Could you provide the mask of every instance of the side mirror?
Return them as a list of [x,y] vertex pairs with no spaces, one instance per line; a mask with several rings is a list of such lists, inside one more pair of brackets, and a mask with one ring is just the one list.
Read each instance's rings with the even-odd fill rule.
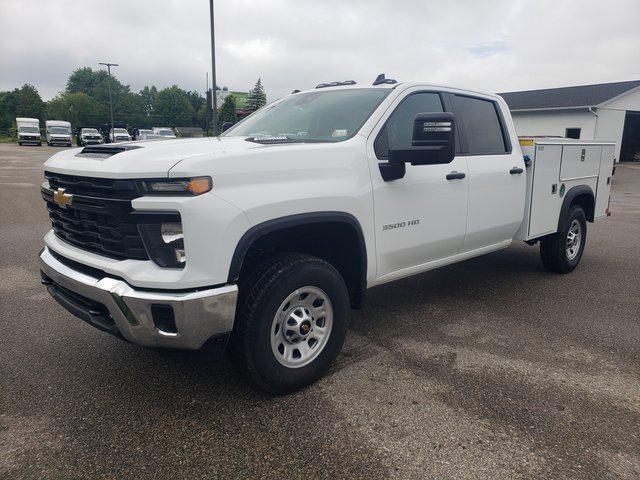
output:
[[412,144],[411,148],[397,149],[389,149],[389,163],[409,163],[413,165],[447,164],[453,161],[455,153],[455,117],[453,113],[445,112],[441,113],[418,113],[414,119]]
[[221,127],[221,131],[223,132],[227,130],[233,126],[233,123],[229,122],[224,122]]

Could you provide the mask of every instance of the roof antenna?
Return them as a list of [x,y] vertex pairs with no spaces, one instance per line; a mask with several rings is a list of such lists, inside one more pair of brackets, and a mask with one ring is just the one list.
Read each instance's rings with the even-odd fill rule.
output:
[[388,79],[386,78],[384,73],[380,73],[376,78],[372,85],[374,86],[378,85],[387,84],[395,84],[398,82],[394,79]]

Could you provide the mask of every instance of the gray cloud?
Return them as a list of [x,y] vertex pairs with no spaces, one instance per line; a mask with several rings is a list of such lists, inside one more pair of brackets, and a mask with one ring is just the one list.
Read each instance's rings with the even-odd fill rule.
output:
[[[638,0],[493,0],[487,3],[474,0],[427,1],[325,0],[216,0],[216,29],[218,84],[247,91],[260,76],[272,100],[296,88],[309,88],[320,82],[349,78],[368,83],[381,71],[400,80],[417,80],[489,91],[498,91],[634,79],[640,79],[640,31],[637,27],[640,7]],[[97,67],[98,61],[113,61],[121,65],[116,71],[119,79],[136,90],[145,85],[168,86],[175,83],[187,89],[204,91],[205,73],[210,69],[208,4],[207,0],[71,1],[3,0],[0,21],[0,90],[10,89],[29,81],[48,99],[64,88],[66,79],[71,70],[84,66]]]

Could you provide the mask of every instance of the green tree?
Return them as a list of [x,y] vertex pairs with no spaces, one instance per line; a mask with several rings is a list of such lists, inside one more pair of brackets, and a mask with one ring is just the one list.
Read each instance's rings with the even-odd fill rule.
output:
[[17,106],[17,97],[16,90],[12,91],[0,92],[0,129],[7,130],[11,128],[15,121]]
[[87,94],[82,92],[74,93],[61,92],[47,104],[47,117],[50,119],[70,121],[73,127],[78,127],[84,125],[91,125],[100,123],[101,118],[96,117],[95,110],[95,103]]
[[154,86],[145,86],[139,93],[140,97],[141,95],[143,111],[145,115],[150,116],[155,113],[155,107],[156,99],[158,92],[157,88]]
[[29,84],[25,84],[21,88],[14,91],[16,94],[16,116],[21,117],[28,117],[42,119],[44,115],[45,105],[40,95],[35,87]]
[[199,93],[201,92],[193,91],[192,91],[187,92],[187,94],[190,102],[195,111],[199,110],[203,103],[206,103],[206,98]]
[[155,110],[156,123],[171,127],[180,126],[188,126],[193,124],[193,120],[196,116],[196,112],[190,102],[189,97],[187,92],[176,85],[158,91],[156,99]]
[[206,133],[208,136],[208,128],[210,126],[212,119],[212,111],[209,105],[205,102],[200,108],[197,113],[197,121],[195,126],[201,127]]
[[[83,67],[72,72],[67,82],[66,91],[70,93],[85,93],[93,100],[96,117],[102,119],[97,123],[106,123],[110,122],[109,99],[109,78],[107,70],[94,70],[89,67]],[[113,102],[114,118],[115,123],[126,123],[130,124],[142,118],[141,103],[138,95],[132,92],[129,86],[121,83],[113,74],[110,81]]]
[[[99,81],[99,72],[95,72],[89,67],[84,67],[75,70],[69,77],[67,82],[66,89],[67,93],[84,93],[90,97],[95,94],[96,85]],[[103,73],[106,77],[106,72]]]
[[217,113],[217,121],[218,129],[221,129],[222,124],[226,122],[237,123],[236,106],[236,100],[234,94],[228,94],[224,100]]
[[260,108],[266,104],[266,94],[260,78],[259,78],[252,90],[249,91],[246,100],[246,106],[247,110],[255,111]]

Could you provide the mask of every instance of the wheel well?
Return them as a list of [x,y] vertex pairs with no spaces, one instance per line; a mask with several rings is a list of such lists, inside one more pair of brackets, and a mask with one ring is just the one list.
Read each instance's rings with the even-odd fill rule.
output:
[[589,193],[583,193],[576,196],[571,200],[570,207],[577,205],[581,207],[585,213],[586,218],[590,222],[594,222],[594,217],[595,203],[593,195]]
[[289,252],[307,254],[323,259],[335,267],[342,276],[348,288],[352,308],[360,308],[363,300],[366,283],[366,252],[362,233],[352,224],[340,221],[323,221],[311,223],[292,225],[270,231],[256,238],[249,246],[242,260],[239,275],[239,283],[267,259],[276,254]]

